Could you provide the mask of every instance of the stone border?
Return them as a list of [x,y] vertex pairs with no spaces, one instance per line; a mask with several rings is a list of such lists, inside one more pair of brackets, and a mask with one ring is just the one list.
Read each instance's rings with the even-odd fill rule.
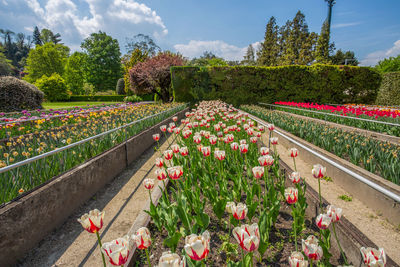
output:
[[145,151],[154,144],[152,135],[160,132],[159,126],[172,122],[172,117],[177,115],[180,120],[188,109],[187,108],[172,115],[168,118],[132,137],[126,141],[102,153],[82,164],[52,179],[46,184],[34,190],[15,201],[11,202],[0,208],[0,248],[2,252],[0,256],[0,266],[9,266],[14,264],[27,252],[33,248],[46,236],[57,227],[61,226],[64,222],[77,208],[88,200],[99,190],[112,180]]

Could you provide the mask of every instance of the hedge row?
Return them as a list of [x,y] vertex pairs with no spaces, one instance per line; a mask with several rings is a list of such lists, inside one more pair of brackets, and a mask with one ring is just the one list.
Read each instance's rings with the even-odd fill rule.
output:
[[383,76],[382,81],[376,102],[376,104],[381,105],[400,105],[400,72],[388,72],[390,73],[385,73],[381,76]]
[[262,102],[271,103],[277,101],[315,102],[322,103],[363,103],[367,104],[375,102],[381,79],[380,74],[371,68],[364,67],[322,65],[302,66],[296,65],[290,66],[268,67],[239,66],[231,67],[171,67],[172,85],[178,102],[191,102],[210,99],[220,99],[237,106],[242,104]]
[[[73,95],[67,100],[77,102],[82,101],[98,101],[117,102],[122,102],[126,96],[127,95],[93,95],[95,96],[87,95]],[[143,100],[144,101],[153,101],[154,95],[152,94],[148,94],[144,95],[140,95],[140,96]]]

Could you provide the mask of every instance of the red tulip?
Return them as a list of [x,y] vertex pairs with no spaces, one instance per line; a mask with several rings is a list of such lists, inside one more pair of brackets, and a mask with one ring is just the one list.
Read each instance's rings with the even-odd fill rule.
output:
[[173,157],[173,151],[171,150],[168,150],[164,151],[164,157],[166,161],[167,159],[167,161],[172,159]]
[[150,190],[154,188],[154,179],[146,178],[143,182],[143,184],[146,189]]
[[129,238],[130,237],[126,236],[122,238],[119,238],[110,242],[105,243],[102,245],[102,249],[103,253],[107,255],[108,258],[110,263],[115,266],[119,266],[124,265],[127,261],[129,257],[130,250],[129,249],[130,245]]
[[175,166],[173,167],[169,167],[167,170],[168,174],[171,179],[175,180],[179,179],[182,175],[183,174],[183,170],[181,166]]
[[82,227],[90,233],[95,233],[99,231],[102,228],[103,224],[103,220],[105,213],[104,211],[100,212],[100,211],[96,209],[89,211],[89,213],[87,213],[83,214],[79,220],[78,218],[78,222],[81,223]]
[[254,224],[250,225],[245,224],[240,227],[235,227],[232,232],[234,237],[239,244],[243,250],[245,250],[249,252],[254,251],[258,248],[260,240],[259,230],[258,226],[255,222]]
[[135,242],[138,249],[145,249],[149,248],[151,244],[151,240],[150,231],[145,227],[140,227],[136,232],[136,234],[132,235],[132,238]]
[[285,194],[285,198],[288,204],[293,204],[297,202],[298,198],[298,190],[292,187],[288,187],[290,188],[286,188],[285,191],[284,196]]
[[259,179],[263,177],[264,173],[264,167],[260,166],[255,166],[257,167],[253,167],[252,170],[253,174],[256,179]]
[[158,168],[162,168],[164,164],[163,161],[163,159],[161,158],[156,158],[155,161],[156,161],[155,164]]
[[159,142],[160,136],[159,134],[155,134],[152,136],[154,140],[155,141],[157,142],[158,140]]
[[298,156],[298,150],[295,148],[291,148],[290,151],[290,155],[293,159],[294,158]]

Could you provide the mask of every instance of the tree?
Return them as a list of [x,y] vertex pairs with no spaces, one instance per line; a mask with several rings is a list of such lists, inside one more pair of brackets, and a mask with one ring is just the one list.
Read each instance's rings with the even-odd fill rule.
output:
[[49,76],[44,75],[39,79],[35,82],[35,84],[45,95],[45,99],[52,102],[55,101],[60,101],[67,100],[69,97],[68,90],[64,80],[58,73],[53,73],[52,75],[48,77]]
[[256,62],[255,59],[255,52],[253,46],[250,44],[247,49],[246,54],[242,62],[245,65],[250,66],[254,66]]
[[353,51],[347,51],[343,52],[340,48],[336,53],[336,54],[330,57],[330,60],[332,64],[337,65],[350,65],[357,66],[359,63]]
[[125,47],[127,51],[128,54],[131,54],[134,50],[138,49],[142,51],[142,53],[146,53],[150,56],[152,56],[156,54],[161,51],[161,48],[154,42],[152,38],[151,38],[147,35],[141,34],[137,34],[139,35],[136,35],[131,39],[126,38],[126,43]]
[[41,35],[39,30],[37,26],[35,26],[33,33],[33,43],[36,45],[42,45],[43,43],[41,39]]
[[74,52],[68,59],[67,63],[66,63],[64,75],[66,85],[69,91],[76,95],[84,94],[83,89],[84,84],[85,80],[84,75],[84,67],[86,60],[86,56],[84,53],[80,52]]
[[400,71],[400,54],[396,57],[390,57],[382,60],[378,62],[378,63],[375,67],[377,70],[383,73],[389,72]]
[[327,64],[330,63],[330,55],[333,51],[334,49],[334,45],[329,43],[329,34],[328,25],[327,21],[325,21],[322,27],[320,35],[319,35],[316,47],[315,54],[315,60],[319,63]]
[[170,102],[171,92],[170,87],[171,83],[171,79],[170,68],[173,66],[181,66],[184,64],[184,60],[181,55],[177,55],[172,53],[164,52],[166,53],[159,53],[158,55],[148,59],[143,62],[138,63],[129,71],[130,75],[130,82],[135,94],[155,93],[161,98],[163,102]]
[[3,47],[0,46],[0,76],[8,76],[12,74],[12,68],[11,61],[7,59],[3,52],[4,51]]
[[213,53],[210,51],[204,51],[202,55],[198,58],[194,58],[189,62],[188,63],[189,66],[197,66],[201,67],[206,66],[228,66],[228,63],[222,58],[218,57]]
[[40,39],[42,43],[53,42],[51,43],[57,44],[61,42],[61,35],[58,33],[54,34],[51,30],[44,28],[43,30],[42,28],[40,35]]
[[279,53],[278,35],[278,31],[279,27],[276,24],[276,19],[272,16],[267,23],[266,28],[264,40],[260,48],[257,53],[257,61],[258,65],[273,66],[277,65],[277,61]]
[[99,31],[98,33],[93,33],[81,43],[81,47],[88,56],[84,68],[86,75],[86,80],[95,87],[96,91],[105,91],[115,87],[117,81],[121,76],[122,68],[120,58],[121,57],[120,48],[117,40],[108,35],[104,32]]
[[53,73],[57,73],[62,76],[64,72],[64,68],[67,61],[68,54],[65,53],[66,49],[63,45],[50,43],[45,44],[36,46],[35,49],[31,49],[28,56],[26,70],[29,73],[24,78],[27,82],[33,83],[44,75],[48,76],[50,77]]
[[127,92],[135,90],[131,87],[130,80],[129,70],[133,67],[139,62],[142,62],[146,60],[149,56],[147,51],[142,51],[141,49],[137,48],[131,52],[131,55],[123,60],[124,75],[125,89]]

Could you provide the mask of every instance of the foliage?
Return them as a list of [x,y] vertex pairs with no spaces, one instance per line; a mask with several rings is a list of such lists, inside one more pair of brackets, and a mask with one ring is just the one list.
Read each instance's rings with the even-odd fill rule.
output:
[[125,85],[124,80],[125,79],[121,78],[119,79],[118,79],[116,87],[116,93],[119,95],[125,95]]
[[41,46],[39,45],[34,48],[36,49],[31,49],[28,56],[26,70],[29,74],[24,77],[24,79],[29,82],[35,82],[44,75],[50,77],[54,72],[62,76],[64,72],[64,68],[67,61],[68,54],[67,51],[68,47],[66,47],[60,44],[47,43]]
[[121,76],[120,48],[117,40],[108,35],[104,32],[99,31],[98,33],[93,33],[81,43],[81,47],[88,56],[84,67],[84,71],[86,75],[86,81],[90,83],[94,86],[96,91],[103,91],[109,89],[114,88],[117,81]]
[[139,96],[135,95],[131,95],[133,96],[129,96],[125,97],[123,101],[126,102],[140,102],[144,100]]
[[330,34],[329,30],[329,26],[327,21],[325,21],[321,29],[321,34],[319,35],[316,47],[315,54],[315,60],[319,63],[326,64],[330,63],[330,55],[333,50],[333,45],[329,43],[329,38]]
[[35,84],[40,90],[44,92],[46,100],[51,102],[58,101],[67,100],[69,97],[67,86],[66,87],[65,81],[58,73],[54,73],[50,76],[43,75],[40,79],[38,79],[35,83]]
[[277,62],[279,54],[278,34],[279,27],[277,26],[275,17],[272,16],[269,20],[266,26],[265,35],[264,40],[260,48],[257,52],[257,61],[258,65],[273,66],[277,65]]
[[148,59],[143,62],[138,63],[129,71],[130,77],[130,82],[133,87],[134,94],[154,93],[161,97],[163,102],[169,102],[171,95],[170,89],[171,79],[170,68],[173,66],[179,66],[183,65],[184,59],[179,55],[168,53],[159,53],[158,55]]
[[83,88],[83,95],[88,95],[93,96],[95,91],[95,89],[93,85],[89,83],[85,82],[84,81]]
[[32,45],[31,36],[27,36],[23,33],[19,33],[15,34],[13,31],[9,30],[0,29],[0,32],[3,36],[3,42],[0,42],[0,47],[2,46],[4,49],[4,54],[8,60],[10,60],[12,65],[18,68],[22,68],[25,64],[26,58]]
[[131,53],[129,57],[124,60],[123,59],[124,76],[125,88],[126,92],[132,91],[133,89],[130,83],[129,74],[129,70],[139,62],[142,62],[146,60],[149,56],[148,52],[142,50],[138,48],[135,48]]
[[343,52],[340,48],[336,53],[336,54],[330,57],[330,60],[333,65],[348,65],[357,66],[359,63],[353,51],[347,51]]
[[0,77],[3,76],[7,76],[11,75],[12,71],[12,69],[11,60],[8,60],[4,54],[3,51],[3,49],[0,45]]
[[46,43],[50,42],[56,44],[60,43],[61,41],[61,35],[58,33],[54,34],[51,30],[44,28],[43,30],[42,28],[40,35],[40,39],[43,44]]
[[104,101],[111,102],[113,101],[118,102],[122,102],[125,96],[121,95],[71,95],[69,99],[69,101]]
[[365,67],[319,65],[305,66],[294,65],[290,66],[270,67],[255,67],[247,66],[225,67],[173,67],[171,72],[173,87],[177,101],[188,102],[204,99],[220,99],[232,104],[237,105],[244,103],[255,103],[260,102],[271,103],[277,101],[314,102],[323,103],[371,103],[375,101],[381,77],[375,70]]
[[161,52],[161,48],[156,44],[152,38],[147,35],[141,34],[137,34],[139,35],[135,35],[132,39],[126,39],[126,44],[125,48],[126,48],[128,54],[129,54],[133,53],[136,49],[141,50],[142,54],[146,54],[150,56],[154,56],[155,55],[159,52]]
[[43,45],[43,43],[41,39],[41,35],[38,27],[36,25],[33,32],[33,42],[36,46],[41,45]]
[[198,58],[193,58],[189,63],[188,61],[188,66],[196,66],[200,67],[205,66],[228,66],[227,62],[222,58],[216,56],[216,55],[209,51],[205,51],[203,54],[203,55]]
[[255,60],[255,51],[252,45],[250,44],[247,49],[246,54],[243,59],[242,64],[249,66],[251,66],[255,65],[256,61]]
[[84,80],[84,70],[83,66],[85,65],[86,60],[86,56],[84,53],[78,52],[74,52],[68,59],[67,63],[66,63],[64,76],[65,80],[68,90],[72,92],[74,94],[80,94],[84,93],[83,90],[85,78]]
[[400,71],[400,54],[396,57],[392,57],[386,58],[378,62],[378,63],[375,67],[377,70],[383,73],[389,72],[393,72]]
[[398,72],[392,72],[384,73],[382,76],[382,81],[376,102],[376,104],[383,105],[400,105],[400,71],[396,71]]
[[20,111],[26,109],[34,109],[41,108],[41,104],[43,100],[44,94],[33,85],[25,81],[23,81],[14,77],[6,76],[4,77],[0,77],[0,110],[4,112],[16,111]]

